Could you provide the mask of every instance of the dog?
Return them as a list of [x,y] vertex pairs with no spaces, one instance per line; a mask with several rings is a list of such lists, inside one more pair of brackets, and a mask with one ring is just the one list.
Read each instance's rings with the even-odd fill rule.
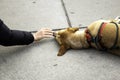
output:
[[95,21],[88,26],[87,28],[82,30],[77,27],[71,27],[64,29],[56,31],[54,35],[57,42],[59,43],[60,47],[59,51],[57,55],[57,56],[61,56],[64,55],[67,50],[72,49],[86,49],[91,47],[99,50],[107,51],[111,53],[113,53],[119,55],[120,55],[120,17],[118,17],[112,20],[101,20]]

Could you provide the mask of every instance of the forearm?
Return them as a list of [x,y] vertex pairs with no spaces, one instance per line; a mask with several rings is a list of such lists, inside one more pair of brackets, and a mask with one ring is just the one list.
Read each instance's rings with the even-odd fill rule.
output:
[[34,40],[34,38],[32,34],[28,32],[24,31],[14,30],[10,30],[0,19],[0,44],[5,46],[18,45],[27,45],[33,42]]

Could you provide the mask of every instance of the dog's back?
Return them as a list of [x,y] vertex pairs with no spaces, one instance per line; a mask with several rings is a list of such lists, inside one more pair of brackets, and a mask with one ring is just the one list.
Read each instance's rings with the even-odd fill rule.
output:
[[[114,45],[115,39],[116,41],[117,30],[117,26],[118,26],[118,37],[116,46],[120,46],[120,31],[119,33],[120,29],[120,24],[117,24],[117,23],[115,24],[110,21],[106,21],[100,20],[98,21],[96,21],[89,25],[88,28],[92,36],[95,37],[98,35],[98,32],[102,23],[105,23],[105,25],[103,29],[101,29],[101,34],[100,32],[101,40],[102,41],[100,41],[103,46],[107,48],[109,48]],[[92,43],[92,46],[96,48],[96,44],[94,43]],[[116,24],[118,25],[116,26]]]

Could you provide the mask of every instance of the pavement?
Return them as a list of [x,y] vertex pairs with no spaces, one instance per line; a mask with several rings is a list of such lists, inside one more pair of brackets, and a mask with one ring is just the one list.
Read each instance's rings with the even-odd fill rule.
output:
[[[51,39],[44,39],[38,42],[35,42],[29,45],[25,46],[14,46],[8,47],[0,46],[0,80],[116,80],[120,79],[120,57],[115,55],[110,54],[105,52],[99,51],[93,49],[79,50],[69,50],[64,56],[58,57],[57,54],[59,47],[54,38],[49,38]],[[120,15],[120,9],[119,5],[120,1],[118,0],[65,0],[0,0],[0,17],[11,29],[24,30],[26,31],[37,30],[43,27],[48,27],[53,29],[60,28],[66,28],[70,26],[74,27],[75,26],[84,26],[88,25],[92,22],[101,19],[112,19]]]

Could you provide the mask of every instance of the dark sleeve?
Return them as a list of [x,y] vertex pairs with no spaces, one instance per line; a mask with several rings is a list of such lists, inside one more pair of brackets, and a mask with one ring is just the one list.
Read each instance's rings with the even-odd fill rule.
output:
[[30,32],[17,30],[11,30],[4,24],[2,20],[0,20],[0,45],[6,46],[19,45],[27,45],[33,42],[34,41],[34,37],[33,36]]

